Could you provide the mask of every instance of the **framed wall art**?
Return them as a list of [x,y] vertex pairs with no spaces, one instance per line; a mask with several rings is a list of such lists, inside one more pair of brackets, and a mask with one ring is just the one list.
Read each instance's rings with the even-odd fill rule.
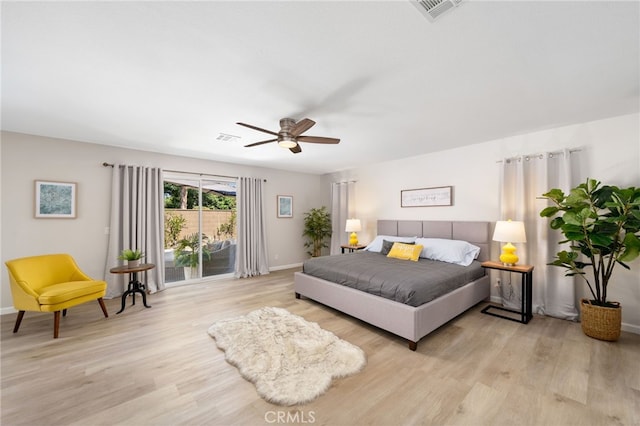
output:
[[436,206],[452,206],[452,200],[453,186],[443,186],[445,187],[422,188],[418,189],[404,190],[401,191],[401,207],[413,207]]
[[76,207],[77,203],[76,196],[77,183],[45,181],[35,180],[35,218],[76,218],[77,214]]
[[293,218],[293,197],[286,195],[277,195],[277,218]]

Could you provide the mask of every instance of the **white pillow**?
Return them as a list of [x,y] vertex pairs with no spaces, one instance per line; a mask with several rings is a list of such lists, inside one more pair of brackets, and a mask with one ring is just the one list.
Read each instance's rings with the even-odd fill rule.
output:
[[364,248],[364,250],[374,252],[379,252],[382,250],[383,240],[391,241],[394,242],[411,243],[415,242],[417,237],[400,237],[394,236],[378,235],[371,243]]
[[424,247],[419,257],[467,266],[475,259],[479,256],[480,248],[465,241],[433,238],[417,238],[415,244],[420,244]]

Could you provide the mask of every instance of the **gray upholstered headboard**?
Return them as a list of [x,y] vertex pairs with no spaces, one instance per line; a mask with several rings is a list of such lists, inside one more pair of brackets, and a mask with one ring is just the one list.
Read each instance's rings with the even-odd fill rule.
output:
[[378,220],[377,225],[377,234],[381,235],[417,237],[450,239],[467,241],[481,248],[478,260],[483,261],[489,260],[491,239],[490,232],[490,222],[472,221],[422,221],[400,220]]

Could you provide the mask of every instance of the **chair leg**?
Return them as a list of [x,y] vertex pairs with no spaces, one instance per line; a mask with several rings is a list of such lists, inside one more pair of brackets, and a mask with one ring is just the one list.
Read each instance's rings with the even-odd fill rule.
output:
[[14,325],[13,333],[16,333],[18,330],[21,324],[21,322],[25,313],[25,311],[19,311],[16,319],[15,326]]
[[106,307],[102,298],[99,298],[97,299],[103,312],[105,317],[108,318],[108,313]]
[[58,338],[59,333],[60,317],[60,311],[55,311],[54,314],[54,338]]

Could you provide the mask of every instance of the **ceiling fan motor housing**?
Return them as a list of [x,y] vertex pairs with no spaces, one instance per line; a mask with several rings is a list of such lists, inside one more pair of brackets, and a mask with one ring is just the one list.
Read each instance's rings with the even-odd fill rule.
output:
[[295,138],[291,135],[290,131],[296,123],[295,119],[289,118],[284,118],[280,120],[280,125],[281,129],[278,133],[278,144],[285,148],[291,148],[297,145]]
[[295,119],[289,118],[284,118],[280,120],[280,127],[282,132],[287,134],[296,123]]

